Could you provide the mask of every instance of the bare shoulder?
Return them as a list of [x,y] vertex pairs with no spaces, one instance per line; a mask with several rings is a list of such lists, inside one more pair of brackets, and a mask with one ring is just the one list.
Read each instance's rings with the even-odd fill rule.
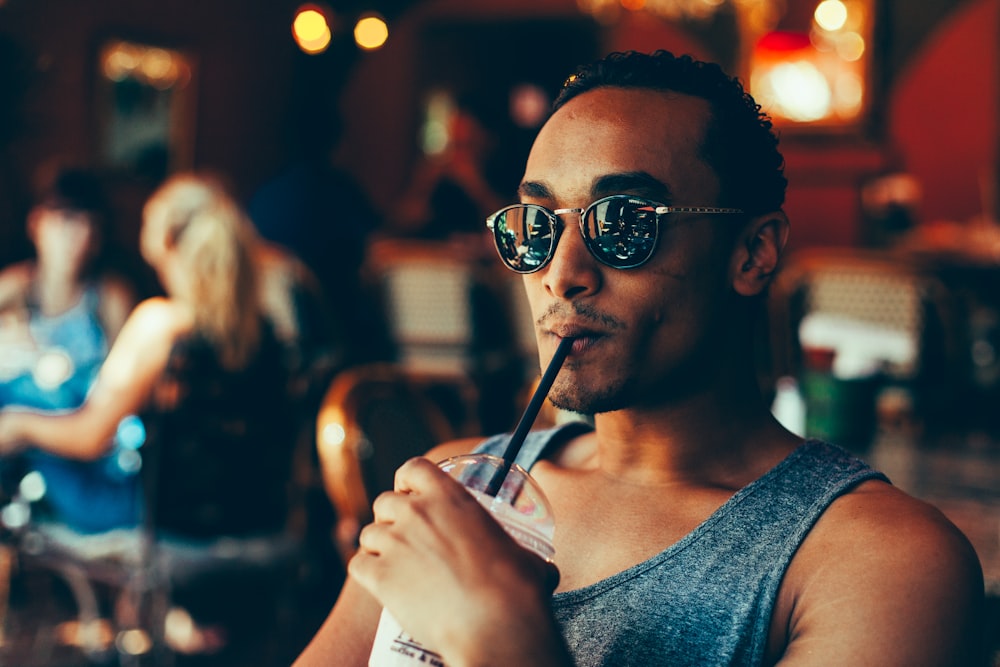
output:
[[140,302],[132,311],[126,322],[122,335],[135,336],[151,336],[157,338],[164,336],[171,338],[190,329],[194,325],[189,311],[167,298],[163,297],[151,297]]
[[840,551],[842,556],[857,553],[866,570],[875,567],[892,568],[901,565],[920,565],[919,569],[936,565],[953,574],[981,576],[978,558],[966,536],[936,507],[913,497],[891,485],[880,481],[868,481],[835,501],[823,515],[803,547],[813,540],[827,553]]
[[425,457],[435,461],[439,461],[454,456],[471,453],[477,446],[485,440],[485,437],[469,437],[448,441],[437,445],[426,453]]
[[9,265],[0,270],[0,282],[7,283],[26,284],[30,281],[34,268],[34,262],[30,260],[24,260]]
[[22,300],[30,286],[33,269],[33,262],[26,260],[10,265],[0,271],[0,309],[8,307],[14,302]]
[[881,481],[868,481],[835,501],[821,517],[794,557],[782,585],[775,619],[785,632],[785,649],[782,664],[867,664],[894,665],[977,665],[984,584],[979,560],[967,538],[937,509]]

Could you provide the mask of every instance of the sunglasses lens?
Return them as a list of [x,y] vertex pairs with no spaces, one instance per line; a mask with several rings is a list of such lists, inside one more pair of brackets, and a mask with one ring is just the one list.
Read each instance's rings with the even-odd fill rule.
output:
[[501,258],[508,267],[519,273],[529,273],[540,269],[546,262],[552,250],[553,240],[552,224],[545,210],[534,205],[519,205],[510,207],[497,213],[494,219],[494,239]]
[[590,249],[601,262],[616,268],[629,268],[637,266],[648,260],[654,252],[657,238],[657,216],[654,204],[643,200],[626,197],[615,196],[598,201],[588,210],[584,223],[585,238]]

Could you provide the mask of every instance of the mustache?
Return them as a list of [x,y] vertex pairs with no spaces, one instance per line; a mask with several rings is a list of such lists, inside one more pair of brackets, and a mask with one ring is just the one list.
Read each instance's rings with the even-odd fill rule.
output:
[[577,321],[581,320],[592,323],[607,331],[619,331],[627,328],[624,322],[606,313],[601,312],[589,304],[578,302],[554,302],[546,310],[536,321],[536,325],[543,328],[550,321],[554,319],[564,319],[570,316]]

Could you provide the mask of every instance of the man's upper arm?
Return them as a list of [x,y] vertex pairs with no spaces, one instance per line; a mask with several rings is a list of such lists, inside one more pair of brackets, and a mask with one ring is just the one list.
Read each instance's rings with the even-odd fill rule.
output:
[[778,610],[787,620],[787,646],[779,665],[869,665],[905,667],[983,664],[981,626],[984,590],[980,563],[968,540],[939,511],[881,482],[870,482],[835,502],[813,529],[790,566],[781,590]]

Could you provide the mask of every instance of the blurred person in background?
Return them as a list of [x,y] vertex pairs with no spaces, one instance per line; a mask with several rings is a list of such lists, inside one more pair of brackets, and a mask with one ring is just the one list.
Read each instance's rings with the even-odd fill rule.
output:
[[[45,173],[37,202],[28,213],[27,234],[35,250],[34,256],[0,271],[0,408],[16,406],[44,411],[70,410],[81,406],[110,348],[136,302],[135,290],[128,280],[106,268],[104,253],[113,215],[104,189],[97,174],[82,167],[59,165]],[[135,482],[128,473],[119,469],[112,457],[93,462],[74,461],[42,450],[32,450],[18,460],[5,462],[6,473],[14,478],[33,470],[41,473],[48,485],[47,506],[64,522],[80,530],[97,531],[136,523],[138,507]]]
[[343,350],[343,362],[348,365],[393,358],[394,350],[383,314],[377,305],[378,301],[361,276],[370,238],[382,227],[382,218],[362,187],[350,173],[335,163],[334,154],[341,137],[341,119],[334,100],[328,99],[327,83],[311,85],[306,81],[297,81],[286,124],[289,159],[274,175],[259,186],[248,201],[247,210],[261,237],[303,263],[314,276],[332,322],[336,345]]
[[[183,400],[186,393],[207,391],[213,377],[221,377],[233,394],[225,397],[227,403],[252,416],[255,408],[279,409],[284,399],[288,375],[285,356],[269,322],[260,297],[256,261],[257,237],[251,223],[220,181],[208,176],[184,174],[172,177],[153,193],[144,208],[140,243],[142,255],[158,275],[167,295],[145,299],[132,311],[106,358],[85,401],[77,409],[56,415],[11,407],[0,412],[0,453],[7,454],[29,447],[69,459],[87,461],[107,456],[121,419],[155,408],[166,411]],[[177,383],[186,372],[189,387]]]
[[[119,423],[131,414],[140,416],[149,435],[143,451],[143,479],[156,481],[144,490],[157,534],[181,540],[203,541],[219,537],[271,534],[282,531],[288,516],[288,483],[295,441],[287,354],[273,330],[261,295],[258,236],[249,219],[220,178],[210,174],[182,173],[169,178],[150,197],[144,207],[140,243],[142,256],[157,274],[166,294],[146,299],[133,310],[112,347],[85,402],[78,409],[56,415],[18,409],[0,411],[0,454],[7,455],[28,448],[77,461],[93,461],[109,455]],[[224,632],[215,628],[196,635],[183,651],[217,650],[223,642]],[[225,595],[213,595],[209,607],[224,605]]]
[[497,177],[490,168],[500,139],[484,119],[484,115],[469,96],[459,96],[447,116],[444,148],[440,152],[424,155],[416,165],[411,178],[393,211],[391,233],[407,238],[435,241],[453,241],[464,244],[478,257],[491,248],[482,242],[483,234],[478,222],[505,202],[505,196],[498,192]]

